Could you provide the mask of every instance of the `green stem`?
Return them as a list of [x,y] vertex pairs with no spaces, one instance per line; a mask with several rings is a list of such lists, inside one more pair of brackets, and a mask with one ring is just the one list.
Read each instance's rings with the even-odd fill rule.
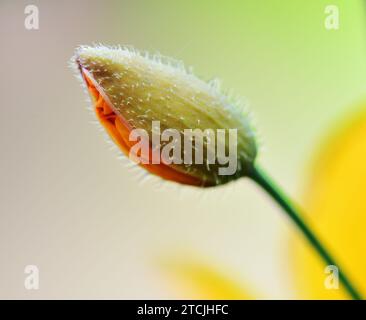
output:
[[321,257],[327,265],[334,265],[338,267],[339,273],[339,280],[353,299],[358,300],[362,299],[359,293],[352,284],[348,277],[342,272],[339,266],[332,257],[329,252],[320,241],[301,216],[298,210],[292,203],[288,197],[279,189],[264,172],[255,166],[249,176],[269,194],[286,213],[289,217],[301,231],[305,237]]

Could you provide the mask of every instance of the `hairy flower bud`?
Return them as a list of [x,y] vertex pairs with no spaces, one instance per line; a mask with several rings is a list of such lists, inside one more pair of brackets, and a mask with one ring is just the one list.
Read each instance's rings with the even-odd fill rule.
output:
[[[205,187],[219,185],[247,175],[251,169],[257,152],[254,134],[247,117],[240,108],[221,92],[216,82],[205,82],[186,70],[181,63],[161,56],[150,56],[130,48],[110,48],[102,46],[92,47],[82,46],[77,49],[73,59],[92,97],[95,110],[99,120],[114,141],[124,153],[134,159],[147,170],[165,179],[185,184]],[[146,137],[141,132],[146,132]]]

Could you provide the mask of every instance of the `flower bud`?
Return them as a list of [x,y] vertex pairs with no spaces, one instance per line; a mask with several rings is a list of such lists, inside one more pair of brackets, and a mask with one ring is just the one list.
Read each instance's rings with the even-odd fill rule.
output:
[[82,46],[77,49],[73,59],[92,98],[97,117],[110,136],[123,152],[150,172],[165,179],[184,184],[206,187],[222,184],[247,175],[253,166],[257,151],[254,134],[247,117],[238,106],[220,91],[217,82],[205,82],[186,70],[181,63],[159,56],[150,56],[129,48],[88,47]]

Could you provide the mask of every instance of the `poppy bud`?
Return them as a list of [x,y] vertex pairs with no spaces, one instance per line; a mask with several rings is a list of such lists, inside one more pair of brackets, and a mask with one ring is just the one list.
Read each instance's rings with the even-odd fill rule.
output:
[[254,134],[247,116],[226,96],[220,90],[217,82],[205,82],[186,70],[181,63],[161,56],[150,56],[130,48],[110,48],[102,46],[93,47],[83,46],[77,49],[73,59],[92,98],[95,111],[99,120],[113,140],[123,152],[150,172],[165,179],[185,184],[205,187],[219,185],[249,174],[257,152]]

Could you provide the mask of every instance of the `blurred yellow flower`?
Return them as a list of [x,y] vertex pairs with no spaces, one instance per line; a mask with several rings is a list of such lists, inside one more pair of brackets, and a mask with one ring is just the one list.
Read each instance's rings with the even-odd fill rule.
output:
[[185,299],[200,299],[213,300],[228,299],[232,300],[255,299],[254,291],[240,284],[237,278],[229,275],[228,269],[222,270],[222,268],[215,265],[211,262],[203,261],[202,257],[198,258],[193,255],[183,255],[183,258],[172,258],[168,259],[161,264],[165,276],[168,276],[171,284],[173,284],[172,289],[180,293],[180,298]]
[[[307,185],[305,195],[305,209],[309,213],[312,224],[322,239],[328,244],[330,249],[341,265],[354,281],[363,295],[366,296],[366,259],[364,254],[366,250],[366,155],[366,113],[362,113],[347,123],[343,128],[339,130],[323,145],[312,169],[312,174]],[[291,243],[291,249],[294,259],[294,280],[297,286],[298,297],[302,298],[323,299],[346,299],[350,298],[341,287],[337,290],[326,289],[324,285],[325,272],[323,263],[314,253],[305,241],[297,235],[293,235],[294,239]]]

